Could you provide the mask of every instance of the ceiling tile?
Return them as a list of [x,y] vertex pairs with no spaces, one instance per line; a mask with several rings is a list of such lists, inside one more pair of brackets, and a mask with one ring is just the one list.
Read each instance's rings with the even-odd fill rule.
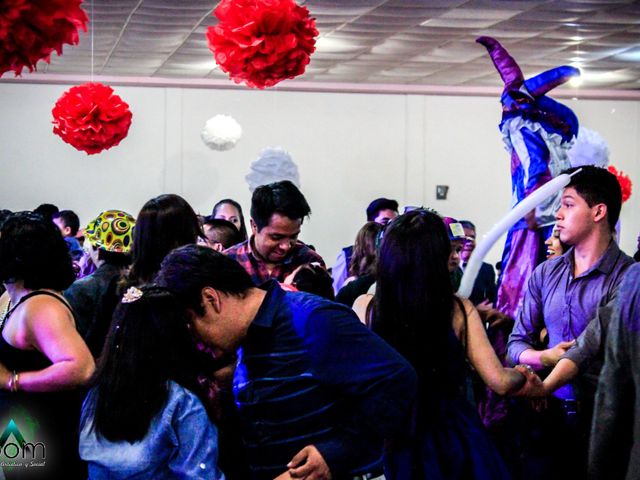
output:
[[[474,42],[481,34],[499,39],[529,76],[562,64],[579,63],[585,72],[584,85],[590,88],[640,88],[640,2],[629,0],[335,0],[299,0],[315,18],[320,36],[303,81],[393,83],[480,86],[498,86],[501,82],[484,48]],[[227,79],[226,74],[216,67],[205,36],[207,28],[219,22],[211,12],[216,3],[209,0],[110,0],[84,6],[91,18],[89,33],[81,32],[79,46],[65,45],[62,56],[52,56],[50,65],[40,61],[39,71],[47,74],[84,75],[90,73],[92,60],[96,74],[144,77],[201,78]]]

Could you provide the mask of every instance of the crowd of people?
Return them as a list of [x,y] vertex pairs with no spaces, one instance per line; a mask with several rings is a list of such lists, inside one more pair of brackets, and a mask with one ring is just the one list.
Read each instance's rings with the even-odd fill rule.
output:
[[47,204],[27,212],[0,211],[0,280],[5,291],[0,298],[0,420],[30,429],[20,434],[43,447],[27,449],[32,469],[18,462],[2,465],[5,478],[171,479],[496,479],[639,478],[640,472],[637,433],[640,423],[640,267],[618,247],[615,230],[623,198],[616,177],[603,168],[582,167],[563,191],[553,233],[546,243],[547,258],[533,271],[515,319],[495,309],[496,276],[492,265],[483,262],[468,299],[455,294],[476,245],[476,226],[469,220],[460,221],[427,208],[407,207],[402,214],[395,199],[373,199],[353,245],[342,249],[332,269],[312,246],[297,239],[311,208],[300,189],[287,180],[260,186],[252,194],[248,230],[240,203],[226,197],[215,205],[210,216],[200,217],[180,195],[164,194],[147,201],[136,215],[116,209],[101,212],[83,227],[76,213]]

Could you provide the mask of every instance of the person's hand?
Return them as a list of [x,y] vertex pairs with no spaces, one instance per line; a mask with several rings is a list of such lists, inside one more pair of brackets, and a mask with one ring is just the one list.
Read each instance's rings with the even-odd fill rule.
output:
[[553,367],[566,352],[567,350],[575,344],[575,340],[570,341],[564,341],[551,348],[542,351],[540,358],[541,363],[546,367]]
[[531,366],[524,364],[520,364],[515,367],[515,369],[524,375],[526,379],[526,383],[518,390],[510,395],[514,396],[537,397],[545,397],[547,394],[542,381],[537,374],[536,374]]
[[291,480],[292,478],[289,472],[290,471],[287,471],[285,472],[274,479],[275,480]]
[[5,364],[0,363],[0,389],[4,389],[9,390],[9,380],[10,380],[12,376],[12,372],[7,369],[4,365]]
[[332,476],[329,468],[322,456],[315,446],[311,445],[305,447],[293,457],[287,466],[289,470],[288,472],[292,478],[303,478],[306,480],[331,480]]
[[487,313],[492,310],[493,310],[494,306],[492,302],[491,302],[487,299],[486,299],[481,302],[474,307],[480,312],[487,312]]

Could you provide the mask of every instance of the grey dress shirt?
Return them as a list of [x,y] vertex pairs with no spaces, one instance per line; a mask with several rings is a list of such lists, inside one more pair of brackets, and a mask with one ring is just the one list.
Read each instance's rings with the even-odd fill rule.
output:
[[620,293],[611,317],[610,327],[607,334],[605,359],[598,385],[591,434],[589,458],[589,478],[610,480],[623,479],[631,480],[640,478],[640,263],[628,269],[620,289]]

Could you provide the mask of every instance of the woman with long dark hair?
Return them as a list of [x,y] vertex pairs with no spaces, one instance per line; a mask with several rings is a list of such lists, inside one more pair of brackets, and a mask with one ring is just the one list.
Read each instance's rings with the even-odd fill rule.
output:
[[378,249],[377,241],[378,237],[385,226],[376,222],[367,222],[361,227],[356,236],[349,268],[349,276],[336,296],[336,301],[352,307],[356,299],[361,295],[366,293],[375,281],[376,264]]
[[241,205],[233,199],[226,198],[226,199],[221,200],[213,207],[212,216],[213,218],[227,220],[234,224],[240,233],[240,242],[247,241],[248,237],[245,221]]
[[[44,448],[18,452],[19,460],[27,464],[38,463],[31,470],[42,478],[82,478],[85,474],[76,450],[78,435],[77,429],[81,396],[79,388],[87,383],[95,368],[91,353],[77,331],[72,310],[60,293],[76,279],[66,244],[56,226],[39,215],[31,212],[19,212],[9,216],[0,228],[0,278],[7,290],[0,299],[0,417],[4,429],[11,419],[25,441],[31,444],[42,444]],[[13,467],[3,462],[4,472],[8,478],[23,478],[25,466]],[[11,431],[18,441],[16,431]]]
[[216,427],[210,422],[199,396],[203,393],[196,379],[209,358],[198,351],[188,330],[188,321],[174,296],[163,288],[149,286],[140,288],[130,287],[117,308],[92,387],[83,407],[80,455],[89,463],[89,479],[121,479],[133,477],[137,479],[224,479],[217,466],[218,439]]
[[378,258],[377,284],[372,313],[372,328],[402,354],[417,371],[419,379],[419,397],[409,434],[391,444],[388,457],[388,479],[496,479],[507,478],[508,474],[497,451],[488,438],[477,414],[464,395],[469,362],[488,386],[500,394],[516,391],[525,383],[525,377],[514,369],[503,368],[490,345],[479,316],[471,303],[455,296],[449,277],[448,262],[451,246],[443,221],[437,214],[424,210],[415,210],[397,217],[386,229]]
[[127,284],[132,285],[138,285],[151,282],[155,274],[159,270],[161,262],[168,253],[175,248],[188,244],[196,243],[198,237],[204,237],[197,216],[187,201],[178,195],[172,194],[164,194],[150,200],[144,204],[137,217],[132,250],[132,264]]

